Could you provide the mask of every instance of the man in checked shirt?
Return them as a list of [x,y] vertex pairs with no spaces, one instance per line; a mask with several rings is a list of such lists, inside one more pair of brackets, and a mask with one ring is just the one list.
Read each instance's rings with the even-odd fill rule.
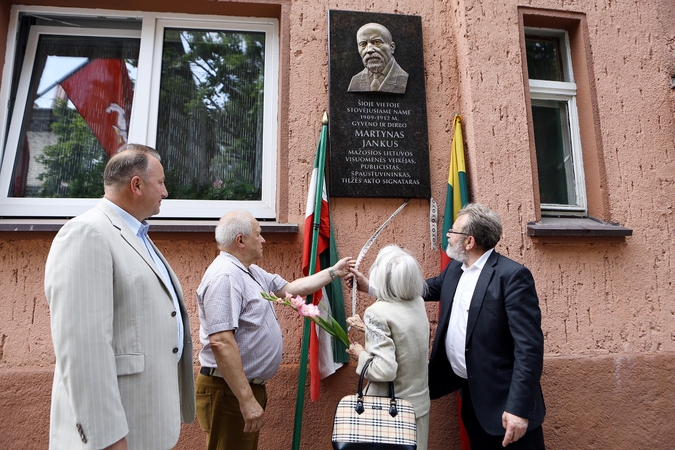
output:
[[345,277],[355,262],[349,257],[343,258],[332,267],[289,283],[279,275],[269,273],[255,264],[262,256],[264,239],[261,235],[261,227],[255,218],[247,212],[235,211],[226,214],[221,218],[215,232],[216,240],[220,253],[206,271],[197,291],[200,325],[200,339],[203,345],[199,357],[201,368],[196,382],[197,414],[201,427],[207,434],[207,450],[257,450],[259,432],[264,423],[264,411],[267,401],[265,384],[277,371],[280,365],[283,347],[282,333],[271,302],[263,299],[260,292],[273,292],[279,297],[285,297],[286,293],[303,296],[317,291],[337,278]]

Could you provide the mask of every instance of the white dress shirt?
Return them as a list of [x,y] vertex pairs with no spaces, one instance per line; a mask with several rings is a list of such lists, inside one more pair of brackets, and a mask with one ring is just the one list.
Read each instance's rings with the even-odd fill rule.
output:
[[491,249],[486,252],[473,264],[469,268],[464,263],[462,266],[463,273],[459,281],[454,297],[449,322],[448,330],[445,340],[446,353],[454,373],[459,376],[466,379],[467,375],[465,356],[468,315],[472,297],[480,274],[488,258],[495,249]]

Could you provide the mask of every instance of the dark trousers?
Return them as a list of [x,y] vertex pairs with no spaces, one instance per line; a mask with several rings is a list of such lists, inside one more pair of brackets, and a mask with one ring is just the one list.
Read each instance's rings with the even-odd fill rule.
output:
[[[239,402],[223,378],[198,374],[196,382],[196,395],[197,417],[201,427],[207,434],[207,450],[257,450],[259,432],[249,433],[244,433],[244,420],[240,410]],[[252,392],[260,405],[265,409],[267,400],[265,385],[251,385]]]
[[[504,438],[504,434],[497,436],[489,434],[483,429],[478,420],[475,413],[467,382],[462,389],[462,409],[461,413],[464,424],[468,434],[472,450],[503,450],[502,443]],[[517,441],[508,445],[505,449],[514,450],[545,450],[544,440],[542,427],[540,426],[529,431]]]

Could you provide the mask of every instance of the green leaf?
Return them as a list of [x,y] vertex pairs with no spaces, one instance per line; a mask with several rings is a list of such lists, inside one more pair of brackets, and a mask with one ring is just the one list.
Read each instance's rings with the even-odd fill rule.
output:
[[335,318],[331,317],[335,332],[335,337],[337,338],[348,348],[350,345],[348,337],[345,331],[335,319]]

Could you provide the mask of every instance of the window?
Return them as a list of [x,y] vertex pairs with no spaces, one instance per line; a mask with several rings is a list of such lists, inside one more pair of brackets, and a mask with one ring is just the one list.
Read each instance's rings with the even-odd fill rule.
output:
[[72,217],[91,207],[103,195],[102,172],[108,159],[124,141],[152,145],[161,153],[169,196],[163,203],[160,218],[218,218],[228,209],[246,209],[259,218],[276,218],[277,103],[278,71],[278,20],[146,13],[133,14],[112,11],[22,7],[13,9],[9,29],[8,50],[9,57],[3,76],[0,104],[9,106],[2,114],[2,165],[0,169],[0,209],[4,217]]
[[577,106],[577,87],[574,81],[568,35],[566,31],[538,28],[525,28],[525,42],[535,144],[541,210],[543,215],[587,215],[587,205],[581,144]]

